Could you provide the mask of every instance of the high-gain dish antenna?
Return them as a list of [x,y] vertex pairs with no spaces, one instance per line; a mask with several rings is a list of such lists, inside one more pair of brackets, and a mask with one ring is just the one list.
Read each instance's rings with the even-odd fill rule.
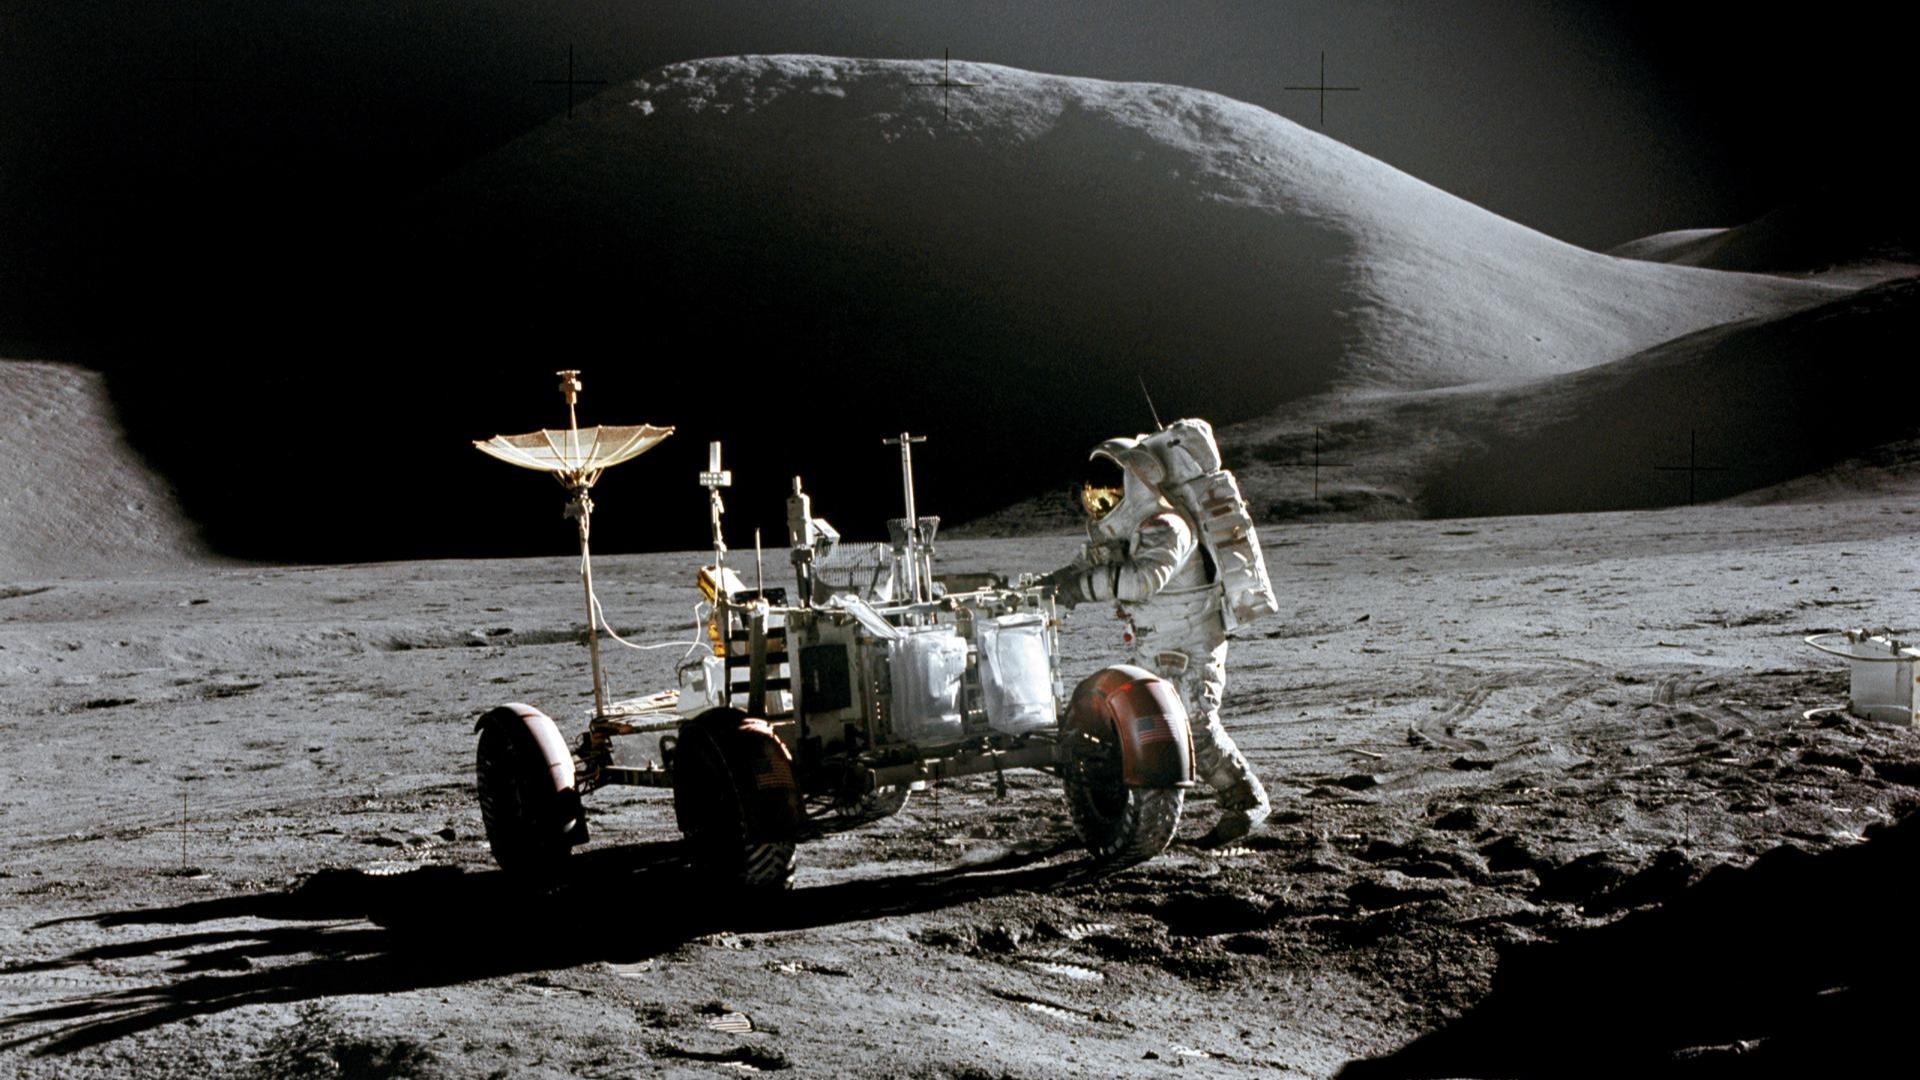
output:
[[606,711],[606,694],[602,678],[598,642],[601,621],[592,583],[589,537],[593,505],[588,493],[605,469],[639,456],[673,433],[675,429],[644,424],[623,426],[604,425],[582,428],[577,424],[576,405],[582,386],[577,369],[557,372],[569,412],[569,427],[474,441],[476,449],[511,464],[552,474],[570,494],[564,516],[577,520],[581,554],[580,570],[585,592],[589,630],[587,639],[591,659],[597,716]]

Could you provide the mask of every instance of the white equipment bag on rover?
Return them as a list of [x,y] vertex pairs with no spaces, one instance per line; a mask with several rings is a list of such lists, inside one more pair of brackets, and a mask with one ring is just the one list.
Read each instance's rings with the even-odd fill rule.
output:
[[994,732],[1015,736],[1051,728],[1055,725],[1053,673],[1046,642],[1044,618],[1037,614],[1015,614],[984,620],[977,624],[976,633],[980,676],[989,726]]
[[1228,632],[1279,610],[1250,510],[1232,474],[1224,468],[1210,424],[1203,420],[1182,418],[1143,440],[1166,469],[1160,489],[1196,523],[1199,541],[1212,558],[1222,591],[1225,626]]
[[903,628],[900,638],[887,642],[888,665],[892,690],[892,734],[899,740],[932,745],[959,740],[963,725],[961,689],[965,674],[968,646],[951,625],[913,629]]

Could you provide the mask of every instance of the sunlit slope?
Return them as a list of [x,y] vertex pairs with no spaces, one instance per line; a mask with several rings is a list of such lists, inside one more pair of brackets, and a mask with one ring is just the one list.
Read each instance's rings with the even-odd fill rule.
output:
[[511,304],[549,296],[591,318],[631,318],[638,334],[682,337],[702,319],[722,336],[745,323],[778,322],[797,360],[918,364],[940,377],[953,365],[1051,373],[1175,366],[1199,396],[1269,404],[1335,386],[1407,389],[1537,377],[1602,364],[1709,325],[1784,311],[1839,294],[1826,285],[1609,257],[1566,244],[1476,207],[1331,139],[1257,107],[1188,88],[1051,76],[995,66],[794,56],[748,56],[679,63],[613,87],[450,180],[427,204],[433,236],[475,280],[475,295]]
[[100,375],[57,363],[0,360],[0,581],[66,575],[106,576],[116,572],[180,564],[204,554],[196,531],[182,515],[169,488],[127,445]]

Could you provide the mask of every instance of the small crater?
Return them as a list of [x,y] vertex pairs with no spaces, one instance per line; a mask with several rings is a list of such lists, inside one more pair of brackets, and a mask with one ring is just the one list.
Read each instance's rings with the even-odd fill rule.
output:
[[1234,893],[1216,893],[1212,894],[1173,896],[1150,913],[1167,926],[1169,934],[1180,937],[1202,937],[1243,932],[1266,927],[1270,922],[1270,903],[1259,897]]

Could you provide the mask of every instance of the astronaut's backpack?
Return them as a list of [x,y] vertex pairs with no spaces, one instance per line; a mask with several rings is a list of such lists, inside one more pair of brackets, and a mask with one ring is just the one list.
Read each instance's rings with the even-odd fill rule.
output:
[[1142,439],[1140,444],[1151,449],[1166,471],[1159,490],[1196,523],[1199,539],[1213,563],[1223,595],[1223,613],[1228,631],[1277,612],[1278,604],[1249,507],[1234,476],[1224,468],[1210,423],[1199,419],[1181,419]]

